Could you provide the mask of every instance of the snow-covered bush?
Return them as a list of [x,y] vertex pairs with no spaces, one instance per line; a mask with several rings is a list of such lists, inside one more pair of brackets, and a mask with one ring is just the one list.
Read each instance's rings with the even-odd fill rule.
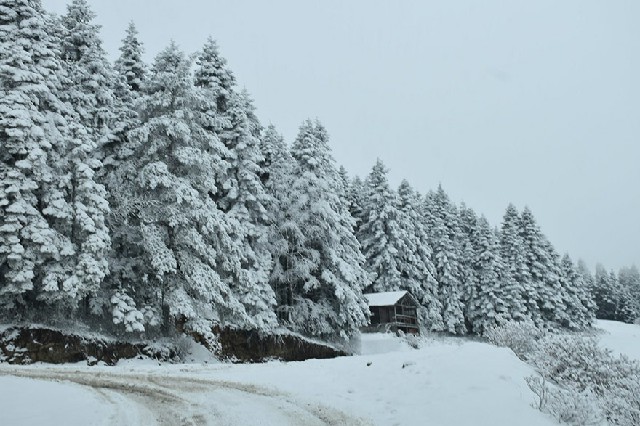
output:
[[599,389],[612,380],[611,375],[615,373],[611,368],[612,357],[609,350],[599,348],[597,338],[589,336],[590,337],[560,335],[548,336],[541,340],[535,353],[531,359],[533,365],[542,375],[562,384],[570,384],[579,390],[588,389]]
[[123,291],[116,291],[111,298],[113,321],[114,324],[118,325],[122,324],[127,332],[144,332],[144,327],[143,323],[144,315],[136,307],[133,299]]
[[[538,344],[538,348],[529,359],[544,380],[551,382],[557,387],[550,390],[534,380],[528,380],[529,385],[544,403],[539,404],[542,411],[548,412],[569,424],[586,424],[582,415],[588,415],[586,406],[592,406],[603,412],[606,419],[610,424],[628,426],[640,424],[640,364],[623,356],[615,358],[609,350],[600,347],[595,337],[558,335],[545,337]],[[596,417],[597,410],[589,413]],[[539,396],[543,388],[544,399]]]
[[403,338],[407,344],[411,347],[415,349],[419,349],[420,348],[423,341],[423,339],[421,336],[409,333],[403,336]]
[[489,329],[485,332],[484,337],[491,343],[497,346],[510,348],[520,359],[528,359],[530,355],[536,350],[537,342],[544,336],[544,331],[536,327],[532,321],[528,320],[526,321],[508,321],[499,326],[493,327]]
[[590,390],[585,390],[581,392],[573,389],[566,389],[552,383],[547,380],[541,375],[533,375],[526,378],[527,383],[530,388],[536,395],[538,399],[534,405],[534,407],[553,416],[560,423],[564,423],[577,426],[594,426],[603,424],[605,417],[599,401],[596,395]]

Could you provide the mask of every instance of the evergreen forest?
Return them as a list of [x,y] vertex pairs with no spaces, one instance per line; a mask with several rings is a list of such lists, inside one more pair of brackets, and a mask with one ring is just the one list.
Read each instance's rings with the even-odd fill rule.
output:
[[528,207],[507,206],[501,224],[492,224],[470,207],[453,201],[441,185],[423,194],[406,181],[393,188],[383,161],[378,159],[367,176],[352,176],[332,158],[329,130],[317,119],[303,121],[295,140],[286,142],[273,125],[262,125],[250,94],[240,88],[215,39],[204,40],[200,52],[186,53],[172,42],[149,63],[143,61],[144,47],[133,22],[123,36],[118,59],[112,64],[101,43],[100,29],[86,0],[72,0],[63,16],[50,15],[37,0],[0,0],[0,321],[5,323],[84,324],[89,328],[118,335],[153,336],[172,335],[177,329],[207,335],[218,326],[269,333],[282,329],[319,339],[348,340],[370,321],[365,293],[407,290],[418,300],[421,326],[427,331],[478,335],[508,321],[530,321],[541,328],[579,330],[591,327],[596,317],[631,322],[640,317],[640,274],[634,265],[613,272],[598,264],[593,275],[586,265],[556,251]]

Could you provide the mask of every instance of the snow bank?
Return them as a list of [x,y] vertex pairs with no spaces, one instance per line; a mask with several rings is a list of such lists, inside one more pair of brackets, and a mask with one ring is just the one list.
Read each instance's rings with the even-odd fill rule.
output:
[[[213,378],[250,383],[277,388],[310,401],[319,401],[347,413],[370,420],[377,425],[410,425],[419,424],[442,425],[552,425],[554,421],[531,407],[534,397],[523,379],[532,373],[532,369],[515,357],[511,351],[481,343],[468,341],[463,343],[434,342],[418,350],[408,350],[401,346],[399,351],[338,358],[333,360],[312,360],[304,362],[274,363],[263,365],[239,365],[232,368],[214,367],[202,372]],[[363,346],[371,348],[370,343],[377,342],[378,347],[396,345],[398,340],[391,335],[390,342],[384,343],[384,335],[374,336],[369,340],[365,334]]]
[[360,339],[360,349],[359,353],[362,355],[380,354],[394,352],[404,352],[414,350],[408,344],[406,340],[390,333],[363,333]]

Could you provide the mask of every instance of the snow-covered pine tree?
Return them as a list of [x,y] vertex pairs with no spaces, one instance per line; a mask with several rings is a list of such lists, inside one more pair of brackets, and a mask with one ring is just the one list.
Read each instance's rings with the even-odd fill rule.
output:
[[601,264],[596,265],[593,293],[595,302],[597,306],[596,317],[599,319],[616,320],[616,315],[617,296],[616,293],[617,279],[613,276],[613,281],[611,276]]
[[[129,132],[141,125],[137,110],[136,99],[141,95],[146,83],[146,67],[141,57],[143,50],[142,44],[138,39],[134,24],[130,23],[120,48],[120,55],[115,65],[114,101],[111,109],[114,116],[111,127],[112,135],[100,148],[102,167],[98,174],[98,179],[105,186],[111,211],[107,221],[111,236],[111,248],[109,259],[110,274],[105,281],[105,293],[109,299],[112,315],[116,324],[122,324],[127,331],[141,331],[145,323],[149,325],[159,325],[159,317],[157,309],[148,303],[155,297],[150,296],[144,277],[147,269],[144,253],[141,249],[141,229],[137,215],[139,198],[134,197],[132,184],[138,173],[136,162],[131,157],[137,152],[136,141],[129,140]],[[141,312],[136,307],[139,303]]]
[[334,161],[331,155],[326,131],[320,123],[307,120],[302,125],[292,149],[292,154],[295,161],[283,207],[283,216],[279,228],[284,244],[275,255],[275,265],[270,279],[278,297],[280,319],[294,331],[321,337],[340,336],[344,338],[358,332],[358,328],[366,324],[368,317],[368,308],[361,289],[367,282],[367,275],[362,267],[364,260],[352,230],[353,220],[338,193],[340,183]]
[[196,62],[197,67],[194,73],[195,85],[198,87],[207,87],[213,96],[213,105],[216,112],[219,116],[224,115],[230,107],[230,102],[234,91],[235,79],[232,72],[228,69],[226,59],[220,55],[218,46],[215,40],[209,36]]
[[268,229],[270,222],[267,209],[271,202],[270,197],[263,186],[264,172],[262,168],[265,162],[260,139],[262,128],[255,114],[255,108],[246,90],[239,93],[234,90],[235,82],[231,71],[227,69],[225,60],[219,54],[217,45],[213,39],[209,37],[198,57],[194,78],[194,84],[206,92],[210,102],[206,103],[206,113],[210,118],[209,131],[213,132],[226,148],[222,156],[225,166],[225,174],[219,181],[217,191],[212,195],[219,208],[226,212],[229,219],[236,222],[235,238],[241,242],[243,249],[241,274],[233,285],[234,290],[249,312],[253,312],[261,326],[269,327],[275,323],[275,316],[266,314],[276,301],[269,283],[269,273],[272,268],[272,261],[269,250]]
[[576,271],[581,275],[584,282],[589,291],[592,291],[594,284],[594,278],[589,268],[584,260],[579,259],[576,266]]
[[345,167],[341,165],[338,169],[338,174],[339,180],[341,187],[340,191],[340,195],[343,199],[345,204],[350,213],[350,199],[349,195],[350,185],[350,181],[348,173]]
[[[608,272],[602,265],[598,264],[596,268],[594,291],[594,299],[597,306],[596,315],[598,319],[603,319],[628,322],[633,322],[637,317],[634,302],[628,287],[621,282],[618,275],[612,270]],[[625,277],[623,273],[623,282]]]
[[491,328],[500,325],[510,318],[509,303],[504,294],[505,290],[503,280],[503,267],[498,236],[492,230],[486,218],[480,217],[477,221],[471,235],[474,252],[473,264],[474,272],[473,291],[468,303],[468,319],[471,324],[472,333],[482,334]]
[[597,307],[591,289],[590,284],[585,281],[583,276],[579,271],[578,267],[574,263],[574,272],[578,275],[573,277],[573,284],[577,292],[583,308],[584,317],[583,318],[583,327],[590,327],[595,324]]
[[399,234],[397,255],[400,275],[400,289],[407,290],[413,294],[421,305],[420,316],[420,322],[423,327],[432,330],[442,330],[443,326],[442,315],[442,306],[437,296],[437,290],[438,284],[435,278],[436,272],[432,260],[432,252],[426,230],[420,214],[421,202],[420,198],[407,181],[403,179],[398,190],[398,226]]
[[436,279],[438,283],[438,297],[443,307],[442,316],[445,330],[451,333],[463,334],[467,331],[464,318],[464,308],[462,282],[461,253],[457,207],[449,199],[440,184],[438,190],[427,194],[423,203],[423,216],[433,252],[433,262],[436,272]]
[[[271,198],[277,200],[281,198],[282,194],[286,193],[286,186],[290,177],[291,172],[294,161],[287,145],[283,138],[278,132],[274,125],[269,125],[264,131],[261,140],[261,150],[264,154],[263,171],[263,180],[264,186]],[[281,207],[277,207],[278,211]]]
[[270,198],[270,203],[267,207],[270,226],[268,234],[269,236],[270,252],[276,262],[279,254],[287,251],[287,241],[281,229],[281,225],[285,222],[290,192],[289,186],[292,181],[292,175],[294,160],[283,138],[273,125],[269,125],[264,132],[261,139],[264,157],[262,181]]
[[508,306],[508,310],[511,320],[520,321],[527,319],[532,319],[531,311],[537,312],[537,306],[531,298],[532,296],[527,293],[521,283],[528,279],[528,270],[526,264],[523,243],[520,233],[520,217],[518,212],[513,204],[509,204],[505,212],[500,232],[500,249],[501,257],[504,263],[504,273],[503,277],[504,293],[504,299]]
[[640,317],[640,273],[638,269],[635,265],[628,267],[624,267],[619,270],[618,279],[621,286],[625,291],[627,293],[630,300],[628,303],[630,307],[631,316],[630,320],[634,320]]
[[61,17],[62,28],[61,33],[61,51],[63,62],[69,77],[69,83],[65,89],[69,101],[74,107],[91,138],[95,139],[97,143],[103,143],[108,136],[114,117],[112,109],[113,103],[113,87],[115,83],[115,77],[114,72],[106,57],[99,34],[100,26],[94,23],[95,15],[89,6],[86,0],[73,0],[67,7],[67,13]]
[[260,166],[264,161],[259,138],[261,127],[255,116],[253,105],[247,91],[238,94],[234,93],[231,99],[229,112],[231,127],[226,129],[222,139],[233,154],[228,161],[231,175],[227,175],[227,183],[231,183],[231,189],[219,202],[229,217],[239,225],[235,232],[243,248],[242,274],[234,285],[241,301],[262,327],[270,327],[275,324],[275,316],[271,313],[275,303],[275,296],[269,284],[269,275],[272,268],[272,258],[269,250],[268,235],[269,218],[267,208],[272,202],[261,181],[262,170]]
[[582,276],[577,270],[569,255],[565,254],[562,258],[561,263],[561,273],[560,278],[563,290],[562,294],[564,306],[562,321],[560,323],[563,327],[575,330],[581,330],[590,327],[593,323],[595,319],[595,305],[592,299],[589,291],[586,287]]
[[[54,226],[69,239],[73,252],[47,267],[49,277],[42,297],[50,299],[66,298],[70,295],[79,300],[87,296],[95,297],[99,292],[104,278],[108,272],[107,254],[110,246],[110,238],[105,219],[110,210],[106,199],[107,195],[103,185],[97,182],[96,173],[101,167],[97,152],[99,145],[108,139],[110,133],[113,74],[102,50],[98,26],[92,23],[94,17],[85,0],[74,0],[67,8],[67,13],[60,20],[61,27],[55,27],[60,37],[61,62],[66,72],[61,89],[61,98],[68,103],[68,115],[69,130],[65,149],[59,152],[57,191],[61,195],[53,195],[56,200],[48,209],[48,214],[55,217]],[[83,304],[84,313],[88,313],[89,304]],[[101,309],[91,310],[96,314],[103,314]],[[67,204],[61,203],[63,197]]]
[[382,161],[378,159],[367,179],[367,185],[362,215],[363,220],[359,227],[358,238],[362,248],[362,252],[366,260],[365,267],[371,278],[371,284],[367,291],[381,292],[398,290],[402,288],[401,272],[399,262],[400,229],[399,225],[400,213],[397,207],[397,196],[389,186],[387,178],[387,171]]
[[560,274],[560,259],[538,226],[532,213],[526,206],[520,217],[520,234],[523,245],[527,274],[523,276],[521,283],[525,290],[525,302],[534,323],[538,325],[547,325],[552,327],[556,325],[557,319],[563,317],[562,290],[559,280]]
[[260,139],[261,143],[261,151],[263,154],[264,160],[261,166],[263,172],[261,179],[264,186],[270,196],[274,196],[272,190],[274,185],[278,183],[283,173],[286,174],[285,169],[290,169],[293,161],[285,141],[283,137],[278,132],[274,125],[270,124],[264,131]]
[[[239,99],[234,89],[235,85],[235,79],[232,72],[227,68],[226,61],[219,53],[218,45],[212,37],[208,38],[196,59],[196,67],[194,71],[194,85],[202,90],[208,96],[201,107],[202,112],[209,119],[205,127],[207,131],[213,133],[218,140],[224,145],[225,151],[221,153],[222,162],[220,169],[224,174],[218,179],[217,190],[213,195],[219,207],[226,211],[230,209],[228,197],[234,197],[237,192],[237,180],[236,171],[232,164],[237,162],[235,151],[237,137],[234,127],[241,125],[243,120],[247,119],[246,113],[239,104]],[[232,99],[235,99],[237,118],[233,124],[231,115]],[[248,127],[245,122],[244,129]]]
[[115,64],[115,69],[125,80],[130,91],[135,94],[140,93],[145,80],[146,66],[142,58],[144,51],[143,45],[138,38],[138,32],[134,22],[130,22],[126,31],[126,35],[119,49],[121,53]]
[[632,295],[631,288],[626,281],[627,277],[626,274],[615,274],[615,272],[611,270],[610,274],[612,282],[615,282],[615,286],[616,312],[615,319],[618,321],[622,321],[628,323],[633,323],[639,316],[639,315],[635,301]]
[[[67,131],[66,107],[58,97],[64,72],[58,60],[57,41],[46,31],[54,25],[43,10],[39,0],[0,0],[0,137],[2,145],[0,152],[0,314],[13,315],[12,320],[34,316],[42,311],[36,306],[37,300],[42,300],[43,289],[55,286],[57,290],[66,290],[50,267],[63,257],[74,255],[74,248],[68,237],[57,231],[51,222],[72,214],[64,193],[57,187],[60,155],[65,152]],[[73,291],[65,297],[68,306],[75,307],[76,295]]]
[[118,179],[127,179],[121,169],[122,162],[131,155],[133,150],[127,136],[128,131],[139,125],[138,115],[136,110],[135,100],[142,92],[146,79],[146,65],[142,60],[143,47],[137,36],[135,25],[131,22],[120,47],[121,54],[116,61],[114,85],[114,101],[111,109],[114,117],[111,127],[113,135],[101,147],[101,157],[103,164],[103,169],[100,177],[107,187],[111,203],[115,202],[114,197],[117,197]]
[[464,314],[467,328],[471,329],[471,323],[469,319],[469,313],[472,300],[475,296],[476,285],[474,284],[477,280],[475,267],[476,255],[476,247],[475,234],[478,223],[478,218],[473,210],[462,203],[458,211],[458,230],[456,243],[460,251],[461,285],[463,302],[465,307]]
[[[133,217],[139,224],[139,243],[148,268],[143,275],[145,287],[154,290],[143,295],[146,300],[139,301],[155,311],[155,319],[162,308],[164,326],[172,320],[183,322],[187,329],[209,332],[212,325],[249,328],[269,326],[270,322],[264,320],[273,316],[269,300],[248,301],[246,296],[235,287],[239,280],[251,278],[245,276],[246,251],[237,235],[240,224],[223,213],[212,198],[218,189],[217,180],[224,176],[222,156],[225,149],[216,136],[206,128],[211,118],[201,111],[204,99],[212,99],[208,94],[193,86],[189,62],[173,42],[156,57],[144,93],[139,99],[140,116],[143,124],[129,133],[130,140],[136,144],[136,152],[131,157],[138,174],[132,182],[131,195],[135,197]],[[263,305],[265,311],[252,310]],[[260,292],[255,292],[251,296],[260,297]]]
[[366,200],[366,185],[359,176],[355,176],[351,181],[347,191],[348,207],[351,214],[355,221],[355,225],[354,230],[357,236],[359,233],[359,229],[364,219],[363,215],[363,211]]

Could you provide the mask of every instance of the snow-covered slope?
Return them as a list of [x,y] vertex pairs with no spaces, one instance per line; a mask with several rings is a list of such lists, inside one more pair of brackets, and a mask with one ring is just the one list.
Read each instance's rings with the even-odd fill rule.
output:
[[[51,366],[38,365],[29,367],[0,366],[0,414],[9,413],[12,425],[52,425],[52,414],[66,415],[64,425],[154,424],[169,420],[173,416],[180,416],[185,423],[256,425],[310,424],[437,425],[553,425],[553,421],[530,406],[534,398],[523,379],[533,371],[508,350],[469,340],[452,338],[425,341],[420,349],[413,349],[393,335],[363,335],[361,355],[335,359],[285,363],[281,362],[247,365],[216,364],[212,365],[154,365],[128,362],[117,367]],[[56,383],[11,377],[11,374],[54,380],[69,380],[76,383]]]
[[632,359],[640,360],[640,325],[634,324],[627,324],[615,321],[597,320],[596,327],[604,331],[599,337],[602,345],[612,350],[616,354],[623,354]]
[[[320,401],[344,412],[368,419],[375,425],[552,425],[553,421],[531,407],[533,396],[523,379],[533,371],[509,351],[482,343],[459,339],[449,339],[429,342],[419,350],[410,349],[388,337],[387,347],[397,346],[393,352],[379,353],[384,339],[366,337],[363,343],[363,352],[371,354],[336,359],[331,361],[314,360],[298,363],[264,365],[243,365],[228,369],[215,366],[206,374],[218,378],[276,387],[311,401]],[[375,342],[375,351],[370,347]]]

